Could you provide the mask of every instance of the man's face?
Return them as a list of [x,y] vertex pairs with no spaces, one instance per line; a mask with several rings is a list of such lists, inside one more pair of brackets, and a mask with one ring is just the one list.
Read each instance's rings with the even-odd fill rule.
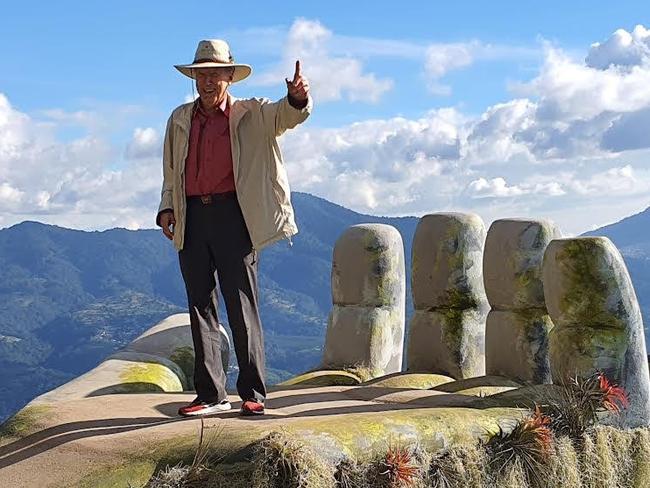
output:
[[211,107],[218,104],[224,97],[234,72],[234,68],[228,67],[222,68],[201,68],[195,70],[195,76],[197,89],[202,102],[206,106]]

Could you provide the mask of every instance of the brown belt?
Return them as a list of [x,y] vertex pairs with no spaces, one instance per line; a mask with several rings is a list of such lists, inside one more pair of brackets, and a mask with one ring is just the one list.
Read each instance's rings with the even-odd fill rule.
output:
[[219,200],[227,200],[236,198],[236,192],[234,191],[225,192],[205,195],[187,196],[187,201],[199,201],[204,204],[207,205]]

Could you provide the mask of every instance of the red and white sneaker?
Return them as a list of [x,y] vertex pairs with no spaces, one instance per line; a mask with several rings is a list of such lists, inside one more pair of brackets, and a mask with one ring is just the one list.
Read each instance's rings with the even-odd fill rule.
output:
[[227,411],[231,409],[231,405],[227,399],[223,400],[220,402],[207,402],[200,400],[197,398],[189,404],[183,407],[179,408],[178,413],[179,415],[188,417],[195,416],[206,415],[223,411]]
[[240,412],[241,415],[245,416],[264,415],[265,411],[264,403],[254,399],[250,399],[243,402]]

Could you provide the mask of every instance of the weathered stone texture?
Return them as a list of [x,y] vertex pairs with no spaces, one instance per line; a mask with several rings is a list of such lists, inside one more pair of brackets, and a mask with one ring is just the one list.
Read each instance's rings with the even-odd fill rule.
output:
[[408,349],[408,371],[428,371],[449,376],[457,379],[485,375],[484,340],[486,309],[469,308],[471,309],[439,309],[435,311],[416,310],[410,322]]
[[551,240],[562,235],[556,225],[548,220],[501,219],[493,222],[487,234],[483,266],[486,294],[492,309],[488,315],[486,327],[486,374],[506,376],[525,383],[551,383],[548,349],[548,335],[553,325],[547,313],[544,297],[544,287],[542,277],[542,263],[545,249]]
[[348,228],[337,241],[333,254],[332,273],[332,285],[333,307],[330,312],[322,362],[324,368],[341,368],[360,367],[368,369],[372,377],[400,371],[402,367],[402,353],[404,338],[405,304],[405,285],[404,252],[401,234],[391,226],[380,224],[360,224]]
[[437,213],[423,216],[418,223],[414,237],[412,251],[412,276],[411,280],[414,308],[420,310],[431,308],[454,308],[461,309],[474,307],[486,302],[482,274],[483,249],[486,233],[484,224],[478,215],[457,213]]
[[544,257],[543,270],[545,297],[549,312],[555,326],[550,335],[550,362],[553,381],[559,384],[573,376],[586,376],[598,371],[604,372],[610,380],[624,388],[629,396],[630,407],[624,411],[623,423],[630,427],[650,424],[650,380],[642,318],[634,289],[622,257],[612,242],[604,237],[582,237],[555,240],[550,243]]
[[542,278],[542,262],[545,250],[551,240],[561,237],[561,232],[555,224],[547,220],[501,219],[492,223],[486,236],[483,270],[486,294],[491,307],[496,310],[519,310],[531,308],[546,309]]
[[513,312],[493,310],[488,313],[486,325],[486,349],[485,353],[487,374],[505,376],[522,382],[538,384],[550,383],[550,365],[548,349],[548,336],[553,324],[545,310],[537,309],[530,309],[526,311]]
[[486,231],[483,222],[477,215],[457,213],[438,213],[424,216],[418,223],[412,248],[412,289],[415,312],[409,326],[408,356],[408,370],[445,374],[457,379],[483,375],[485,371],[484,344],[485,322],[487,306],[482,277],[482,257]]
[[[183,313],[170,316],[146,331],[123,349],[113,354],[93,369],[69,382],[36,398],[32,403],[52,403],[56,401],[117,393],[140,392],[176,392],[193,390],[194,353],[190,329],[189,314]],[[229,356],[229,339],[224,327],[220,324],[221,355],[222,364],[227,372]]]

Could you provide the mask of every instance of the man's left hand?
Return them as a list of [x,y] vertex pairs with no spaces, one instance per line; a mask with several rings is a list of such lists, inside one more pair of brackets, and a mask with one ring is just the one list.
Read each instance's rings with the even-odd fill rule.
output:
[[302,76],[301,73],[300,61],[298,59],[295,65],[295,72],[293,78],[293,80],[285,79],[287,86],[289,96],[297,101],[302,102],[307,100],[309,93],[309,84],[307,78]]

